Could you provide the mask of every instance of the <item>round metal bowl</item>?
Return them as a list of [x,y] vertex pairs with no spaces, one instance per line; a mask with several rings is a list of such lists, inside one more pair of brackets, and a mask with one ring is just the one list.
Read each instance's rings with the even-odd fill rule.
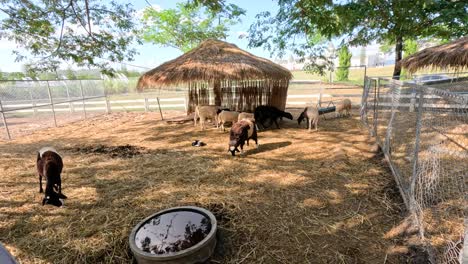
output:
[[189,206],[175,207],[158,212],[146,218],[134,227],[129,237],[129,242],[130,248],[136,260],[140,264],[193,264],[206,261],[213,253],[216,245],[216,239],[217,223],[216,219],[212,213],[202,208]]

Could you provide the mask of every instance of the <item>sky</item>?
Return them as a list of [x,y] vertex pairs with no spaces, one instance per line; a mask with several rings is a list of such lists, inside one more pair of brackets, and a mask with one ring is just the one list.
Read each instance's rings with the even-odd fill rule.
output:
[[[273,0],[228,0],[229,3],[234,3],[242,8],[246,10],[246,14],[242,18],[242,22],[231,27],[227,41],[235,44],[240,48],[248,51],[258,56],[272,59],[268,51],[258,48],[249,48],[247,38],[240,39],[238,34],[246,33],[251,24],[255,22],[255,16],[264,11],[269,11],[274,15],[278,9],[277,1]],[[179,50],[173,48],[157,46],[152,44],[147,43],[142,45],[134,45],[140,55],[136,56],[134,61],[125,63],[141,66],[137,68],[126,65],[128,69],[143,71],[153,68],[166,61],[173,59],[182,54]],[[0,39],[0,71],[8,72],[21,71],[25,61],[19,62],[15,62],[15,56],[11,53],[16,47],[15,43],[4,39]],[[137,1],[131,1],[136,11],[141,11],[149,6],[148,2],[152,5],[165,9],[174,8],[178,2],[184,2],[184,0],[147,0],[139,0]],[[370,45],[367,50],[367,54],[372,54],[378,51],[378,45]],[[356,47],[350,50],[356,55],[361,50]],[[130,2],[127,0],[119,0],[120,4]],[[62,67],[64,69],[70,66],[63,62]],[[120,63],[113,67],[120,68]],[[70,67],[75,68],[72,64]]]

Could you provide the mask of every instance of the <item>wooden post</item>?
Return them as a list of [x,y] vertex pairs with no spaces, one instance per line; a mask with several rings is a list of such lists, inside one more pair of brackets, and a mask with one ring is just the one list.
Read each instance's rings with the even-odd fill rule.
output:
[[221,91],[221,82],[219,80],[215,80],[213,85],[213,89],[215,97],[215,105],[217,106],[221,106],[221,100],[222,102],[221,96],[222,98]]
[[149,111],[149,107],[148,98],[144,98],[144,104],[145,112],[148,112]]
[[49,96],[51,107],[53,113],[54,123],[55,127],[57,127],[57,124],[55,111],[54,104],[51,92],[49,81],[47,81],[48,94]]
[[157,101],[160,114],[161,118],[161,120],[164,120],[163,114],[161,109],[159,97],[157,97]]
[[7,137],[10,141],[11,139],[11,137],[8,126],[3,110],[3,107],[0,99],[0,111],[4,125],[5,125],[5,131],[7,135]]

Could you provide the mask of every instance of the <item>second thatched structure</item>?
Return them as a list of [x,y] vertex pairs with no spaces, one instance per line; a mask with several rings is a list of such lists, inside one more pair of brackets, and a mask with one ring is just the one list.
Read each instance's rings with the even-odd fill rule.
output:
[[288,70],[266,59],[259,57],[240,49],[236,45],[217,40],[206,40],[197,47],[175,59],[167,62],[147,72],[140,77],[137,86],[140,91],[149,88],[166,88],[184,86],[188,87],[188,113],[193,112],[196,105],[203,105],[212,104],[238,111],[253,111],[257,105],[270,105],[285,110],[289,82],[292,76]]
[[463,37],[449,43],[436,46],[424,49],[404,59],[400,62],[402,67],[406,68],[410,72],[414,72],[419,69],[429,67],[441,69],[454,69],[460,71],[468,67],[468,36]]

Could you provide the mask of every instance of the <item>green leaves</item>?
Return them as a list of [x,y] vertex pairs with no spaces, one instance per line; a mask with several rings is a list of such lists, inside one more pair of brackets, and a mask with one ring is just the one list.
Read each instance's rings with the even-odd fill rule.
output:
[[[344,1],[322,0],[278,0],[279,10],[277,14],[263,13],[257,15],[257,21],[249,29],[249,47],[263,47],[274,55],[281,56],[288,50],[305,59],[310,57],[319,58],[324,55],[325,50],[322,43],[310,40],[317,35],[328,40],[332,38],[344,38],[344,44],[349,46],[366,45],[374,41],[388,44],[387,50],[393,49],[397,39],[440,38],[444,39],[455,38],[468,34],[468,6],[464,0],[415,0],[411,1],[403,0],[364,0]],[[317,65],[321,64],[322,60],[317,59]]]
[[17,61],[28,60],[30,71],[53,71],[57,69],[62,61],[74,63],[79,66],[95,67],[111,72],[115,71],[110,67],[109,61],[113,62],[127,60],[132,60],[137,51],[129,47],[134,39],[135,25],[133,18],[134,11],[130,4],[119,4],[113,1],[105,5],[101,1],[85,0],[55,1],[44,0],[38,1],[10,0],[4,0],[0,9],[6,16],[0,23],[0,37],[8,39],[15,42],[31,54],[25,54],[15,51]]
[[[225,39],[230,26],[239,22],[241,17],[246,11],[234,5],[225,5],[224,1],[194,1],[182,4],[178,4],[176,9],[157,10],[153,8],[146,8],[143,14],[142,21],[144,27],[140,33],[143,40],[157,45],[166,46],[176,48],[184,52],[188,51],[200,44],[203,40],[210,39]],[[207,4],[208,8],[201,7],[201,4]]]

